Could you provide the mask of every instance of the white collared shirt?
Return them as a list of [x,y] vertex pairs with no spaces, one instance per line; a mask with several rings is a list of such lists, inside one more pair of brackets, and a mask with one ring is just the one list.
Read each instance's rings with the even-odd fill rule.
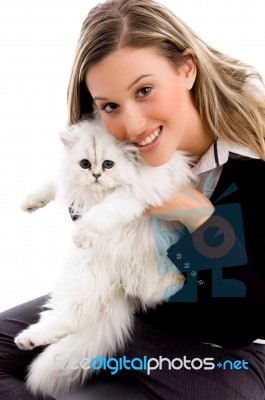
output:
[[208,150],[201,158],[197,164],[193,167],[193,171],[198,177],[198,182],[197,189],[202,192],[205,196],[209,198],[212,194],[217,184],[221,174],[223,166],[228,160],[230,151],[235,154],[244,156],[252,158],[260,158],[254,151],[246,147],[233,144],[221,138],[219,138]]

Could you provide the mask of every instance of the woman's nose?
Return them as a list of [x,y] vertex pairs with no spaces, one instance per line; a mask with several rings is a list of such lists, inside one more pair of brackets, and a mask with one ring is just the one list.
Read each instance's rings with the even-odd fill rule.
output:
[[128,105],[124,111],[124,123],[128,139],[132,139],[137,136],[138,136],[143,133],[146,129],[146,119],[140,107],[136,105]]

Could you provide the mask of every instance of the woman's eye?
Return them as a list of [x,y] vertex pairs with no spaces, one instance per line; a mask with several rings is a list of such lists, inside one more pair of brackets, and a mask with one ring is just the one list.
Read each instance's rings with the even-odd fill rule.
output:
[[80,161],[80,166],[84,169],[89,169],[91,168],[91,164],[89,160],[85,159],[84,159]]
[[104,107],[103,105],[101,109],[105,111],[106,113],[110,113],[114,111],[118,108],[118,105],[115,103],[107,103],[109,104],[105,104]]
[[145,87],[143,87],[137,91],[138,98],[139,97],[144,97],[150,94],[150,93],[152,89],[151,87],[147,86]]
[[103,170],[104,168],[106,169],[110,169],[114,166],[114,162],[110,160],[105,160],[102,164]]

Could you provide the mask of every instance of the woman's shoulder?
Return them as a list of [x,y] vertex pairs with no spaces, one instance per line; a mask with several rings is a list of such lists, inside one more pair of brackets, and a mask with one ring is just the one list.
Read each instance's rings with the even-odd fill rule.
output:
[[245,156],[230,152],[229,154],[229,158],[227,162],[224,167],[224,172],[231,175],[232,179],[236,179],[242,184],[250,184],[252,181],[252,184],[258,182],[263,183],[265,176],[265,161],[259,158],[249,157],[250,156]]
[[214,203],[221,201],[221,204],[227,200],[233,201],[241,199],[241,202],[246,203],[262,199],[262,202],[265,198],[265,194],[263,192],[263,184],[265,180],[265,162],[259,158],[250,157],[236,153],[229,152],[229,157],[227,161],[223,166],[222,172],[216,188],[211,199]]
[[261,160],[259,155],[252,149],[246,146],[237,144],[236,143],[232,143],[227,140],[223,138],[218,138],[216,145],[216,151],[218,160],[220,165],[225,165],[231,169],[235,168],[236,169],[240,169],[240,171],[245,168],[264,168],[265,161]]

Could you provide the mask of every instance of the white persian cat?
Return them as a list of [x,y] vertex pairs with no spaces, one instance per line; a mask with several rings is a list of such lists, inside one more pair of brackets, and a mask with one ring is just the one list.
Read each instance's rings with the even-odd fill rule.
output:
[[[28,350],[41,345],[48,345],[33,361],[29,369],[27,383],[32,392],[44,395],[65,392],[81,384],[92,374],[93,370],[81,368],[72,369],[73,361],[80,361],[85,357],[91,360],[96,357],[111,357],[123,348],[124,343],[130,336],[134,312],[140,307],[145,310],[166,300],[183,286],[184,277],[167,257],[166,249],[174,243],[167,243],[165,250],[158,249],[155,244],[152,219],[143,214],[148,205],[159,206],[170,197],[180,184],[189,184],[193,178],[190,166],[190,158],[181,152],[175,152],[170,161],[158,167],[152,167],[144,163],[137,154],[137,149],[130,144],[120,142],[109,134],[98,119],[83,121],[71,127],[61,134],[61,138],[66,148],[66,162],[61,187],[65,204],[81,217],[77,221],[73,238],[75,245],[61,276],[40,316],[39,322],[28,327],[15,338],[15,342],[20,349]],[[26,211],[32,211],[44,206],[58,195],[51,185],[27,197],[23,207]]]

